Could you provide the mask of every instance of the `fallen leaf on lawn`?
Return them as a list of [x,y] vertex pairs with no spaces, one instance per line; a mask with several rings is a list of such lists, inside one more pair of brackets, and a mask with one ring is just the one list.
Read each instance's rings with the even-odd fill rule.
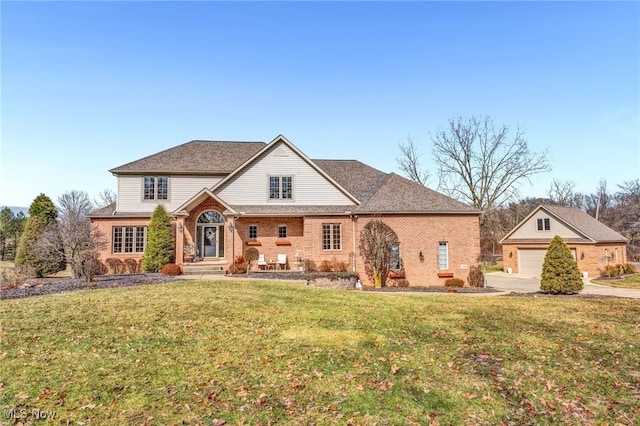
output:
[[394,363],[391,367],[391,374],[396,374],[397,372],[401,367],[395,364]]

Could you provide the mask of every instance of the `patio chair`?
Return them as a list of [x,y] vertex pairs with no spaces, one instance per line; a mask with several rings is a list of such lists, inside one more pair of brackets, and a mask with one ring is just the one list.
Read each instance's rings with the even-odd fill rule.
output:
[[259,257],[257,261],[257,266],[259,270],[262,267],[260,266],[264,266],[265,269],[268,269],[268,263],[266,262],[264,254],[259,254]]
[[288,268],[286,267],[287,261],[287,255],[285,254],[278,254],[277,256],[277,260],[276,265],[278,269],[282,269],[286,270]]

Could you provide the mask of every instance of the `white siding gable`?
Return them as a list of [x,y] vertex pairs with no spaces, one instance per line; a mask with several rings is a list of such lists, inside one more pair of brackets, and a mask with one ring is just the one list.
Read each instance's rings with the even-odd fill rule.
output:
[[[509,236],[509,240],[516,239],[551,239],[556,235],[558,235],[564,239],[575,238],[583,238],[583,236],[576,233],[575,231],[556,219],[543,209],[540,209],[534,214],[516,230]],[[549,218],[550,230],[538,230],[538,219],[544,220]]]
[[217,184],[223,177],[218,176],[181,176],[169,175],[169,200],[143,200],[143,182],[144,176],[140,175],[136,176],[124,175],[118,176],[118,189],[117,206],[116,208],[118,212],[152,212],[158,204],[163,204],[168,212],[172,212],[183,204],[204,188],[210,188]]
[[[356,204],[328,179],[283,142],[277,142],[268,150],[214,191],[220,198],[232,205],[353,205]],[[269,176],[291,176],[293,184],[293,199],[269,199]]]

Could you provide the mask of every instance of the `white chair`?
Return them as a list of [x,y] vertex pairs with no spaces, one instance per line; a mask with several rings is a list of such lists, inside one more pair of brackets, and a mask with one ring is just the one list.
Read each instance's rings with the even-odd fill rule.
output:
[[259,270],[263,265],[266,268],[264,269],[268,269],[268,263],[266,262],[264,254],[259,254],[259,257],[257,261],[257,266]]
[[[286,270],[288,268],[286,267],[287,261],[287,255],[285,254],[277,254],[277,260],[276,265],[278,269],[282,269]],[[282,266],[282,267],[280,266],[281,264]]]

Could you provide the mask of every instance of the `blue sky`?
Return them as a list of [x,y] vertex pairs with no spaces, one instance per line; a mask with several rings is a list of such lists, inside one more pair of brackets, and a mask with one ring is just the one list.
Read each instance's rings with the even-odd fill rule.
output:
[[[520,188],[522,196],[544,196],[552,180],[575,181],[579,192],[593,193],[602,178],[613,193],[617,184],[640,177],[640,2],[402,2],[238,2],[1,2],[1,178],[0,205],[28,206],[41,191],[55,199],[71,189],[85,190],[92,196],[105,188],[116,189],[116,180],[107,170],[192,139],[269,141],[282,133],[309,157],[358,159],[385,172],[397,172],[398,144],[410,135],[421,148],[423,166],[432,168],[430,135],[454,116],[489,115],[498,123],[522,129],[532,151],[549,150],[554,169]],[[438,184],[433,170],[431,186]]]

